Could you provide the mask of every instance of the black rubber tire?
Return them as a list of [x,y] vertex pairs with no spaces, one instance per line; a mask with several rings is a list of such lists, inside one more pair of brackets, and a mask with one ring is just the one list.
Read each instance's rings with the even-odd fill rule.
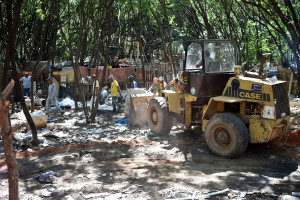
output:
[[212,152],[216,155],[223,157],[232,158],[237,157],[244,153],[248,145],[249,141],[249,134],[245,124],[240,118],[232,114],[226,113],[221,113],[212,117],[206,126],[205,135],[206,142]]
[[167,136],[171,130],[171,129],[173,125],[173,119],[170,112],[169,112],[167,99],[163,97],[157,97],[152,99],[148,102],[147,117],[148,126],[150,127],[151,131],[161,136]]

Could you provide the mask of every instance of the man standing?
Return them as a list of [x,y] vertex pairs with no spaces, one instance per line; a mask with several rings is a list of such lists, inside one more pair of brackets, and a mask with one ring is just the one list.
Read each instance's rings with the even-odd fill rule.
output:
[[33,77],[29,76],[28,72],[25,72],[25,77],[23,77],[19,80],[23,83],[23,95],[26,96],[26,93],[28,97],[30,97],[30,93],[31,79]]
[[115,76],[111,75],[108,77],[110,82],[111,82],[111,95],[112,99],[113,109],[114,112],[118,110],[122,107],[118,102],[118,93],[121,95],[119,96],[123,98],[118,83],[114,77]]
[[58,106],[57,107],[56,100],[56,86],[53,82],[53,78],[51,77],[50,76],[47,80],[49,85],[48,92],[48,97],[46,101],[46,106],[45,113],[48,114],[49,112],[50,107],[51,105],[55,105],[56,109],[58,109],[61,113],[62,114],[63,114],[63,110]]
[[137,83],[134,79],[134,75],[133,77],[132,75],[128,77],[129,83],[130,83],[129,87],[132,88],[137,88],[138,87]]

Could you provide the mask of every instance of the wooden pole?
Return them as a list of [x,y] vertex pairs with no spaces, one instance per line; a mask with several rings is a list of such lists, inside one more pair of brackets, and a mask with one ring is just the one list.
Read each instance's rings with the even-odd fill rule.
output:
[[130,67],[132,67],[132,53],[130,53]]
[[291,73],[290,78],[289,85],[289,89],[288,94],[290,99],[291,90],[291,88],[293,81],[293,73]]
[[139,63],[138,57],[139,59],[139,42],[137,42],[137,50],[136,63],[136,67],[138,67],[138,61]]

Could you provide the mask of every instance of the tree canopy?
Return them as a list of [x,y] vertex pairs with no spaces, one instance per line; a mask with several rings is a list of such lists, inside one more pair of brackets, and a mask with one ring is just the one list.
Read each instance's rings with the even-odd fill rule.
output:
[[[239,63],[247,61],[248,64],[259,62],[262,53],[271,52],[277,60],[283,63],[294,61],[300,66],[299,60],[300,50],[300,29],[299,20],[300,5],[299,0],[217,0],[189,0],[185,1],[177,0],[100,0],[55,0],[51,1],[33,0],[16,0],[13,4],[15,10],[17,4],[21,3],[20,16],[18,30],[14,30],[17,34],[15,45],[15,56],[19,65],[23,66],[25,61],[36,60],[45,60],[51,62],[57,62],[75,59],[79,65],[83,65],[84,60],[88,57],[96,63],[105,63],[106,46],[117,46],[126,50],[124,55],[129,57],[129,53],[137,50],[136,41],[140,42],[140,52],[143,62],[152,62],[159,51],[163,55],[160,59],[171,62],[174,60],[173,56],[181,54],[182,44],[185,40],[202,38],[207,39],[237,39]],[[5,62],[8,39],[6,1],[0,1],[1,34],[0,55]],[[108,63],[114,62],[112,58],[108,57]]]

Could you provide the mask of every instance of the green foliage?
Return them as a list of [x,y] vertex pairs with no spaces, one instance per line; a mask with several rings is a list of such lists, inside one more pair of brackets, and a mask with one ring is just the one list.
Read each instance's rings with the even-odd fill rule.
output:
[[[291,55],[291,41],[295,41],[296,36],[300,37],[296,27],[297,23],[291,16],[291,9],[281,0],[260,1],[259,7],[256,0],[188,0],[184,1],[178,0],[115,0],[112,6],[112,44],[127,49],[125,56],[129,56],[129,49],[136,51],[136,42],[141,32],[142,49],[147,61],[151,61],[153,53],[158,50],[162,51],[169,41],[168,34],[168,23],[171,32],[172,50],[174,55],[181,52],[183,41],[191,39],[202,38],[235,39],[239,42],[239,64],[246,61],[250,64],[259,62],[261,54],[268,52],[272,53],[276,59],[280,60],[283,54]],[[54,55],[56,61],[72,59],[73,54],[69,51],[71,46],[74,52],[79,51],[79,57],[89,57],[94,58],[105,55],[105,47],[108,41],[108,20],[107,16],[108,6],[111,0],[64,0],[58,1],[24,0],[21,11],[20,24],[16,46],[18,57],[33,60],[37,60],[41,47],[44,46],[42,60],[51,60]],[[290,1],[299,21],[300,4],[295,1]],[[1,4],[2,20],[4,28],[7,22],[5,4]],[[5,35],[2,35],[0,48],[5,49]],[[164,4],[166,8],[167,18],[163,14]],[[283,17],[279,16],[278,8],[282,13]],[[43,45],[42,42],[44,34],[46,39]],[[0,51],[2,57],[4,57],[4,51]],[[141,31],[139,25],[139,13],[140,17]],[[296,33],[291,32],[293,27]],[[65,42],[62,32],[66,38]],[[80,41],[81,46],[77,47]]]

